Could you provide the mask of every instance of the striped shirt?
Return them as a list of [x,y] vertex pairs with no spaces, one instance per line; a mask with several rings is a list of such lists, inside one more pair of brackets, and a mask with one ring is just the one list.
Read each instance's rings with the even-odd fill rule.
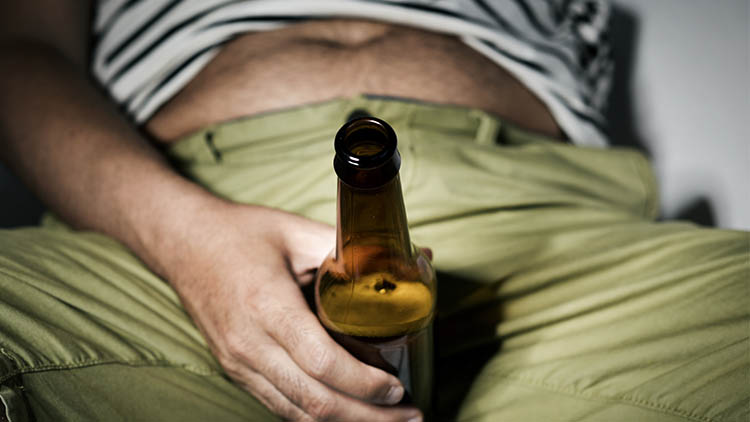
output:
[[223,44],[244,32],[276,29],[303,20],[338,17],[375,19],[457,36],[467,45],[508,70],[546,104],[552,115],[571,140],[582,145],[605,146],[603,109],[614,69],[606,36],[610,10],[606,0],[230,0],[99,0],[95,18],[92,70],[95,77],[138,124],[143,123],[192,79],[220,50]]

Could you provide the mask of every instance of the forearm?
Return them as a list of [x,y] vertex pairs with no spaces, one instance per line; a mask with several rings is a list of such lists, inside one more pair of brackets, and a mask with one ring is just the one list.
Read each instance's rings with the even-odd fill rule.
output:
[[122,241],[153,267],[159,267],[169,247],[166,243],[182,225],[189,225],[188,217],[221,202],[174,172],[156,150],[120,115],[114,106],[87,79],[82,69],[56,50],[39,45],[28,44],[4,49],[0,59],[0,109],[0,158],[19,175],[47,206],[76,228],[94,230],[108,234]]

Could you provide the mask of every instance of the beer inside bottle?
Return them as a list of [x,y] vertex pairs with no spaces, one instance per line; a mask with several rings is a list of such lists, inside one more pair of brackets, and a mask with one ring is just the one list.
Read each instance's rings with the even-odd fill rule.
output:
[[315,293],[318,316],[323,324],[337,341],[359,359],[393,374],[400,379],[406,391],[402,403],[418,406],[426,415],[430,414],[433,379],[433,358],[432,325],[436,300],[435,274],[428,257],[411,243],[398,173],[401,161],[394,131],[386,122],[371,117],[352,120],[343,126],[336,135],[334,168],[338,176],[337,241],[336,248],[323,263],[317,273]]

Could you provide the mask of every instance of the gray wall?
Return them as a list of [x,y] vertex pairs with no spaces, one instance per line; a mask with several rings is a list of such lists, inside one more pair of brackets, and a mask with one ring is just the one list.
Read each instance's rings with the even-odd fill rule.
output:
[[611,119],[624,118],[632,121],[630,128],[622,120],[613,125],[617,130],[611,135],[622,143],[628,143],[623,137],[633,137],[651,153],[661,187],[663,214],[669,218],[696,211],[690,207],[703,206],[698,212],[711,212],[717,226],[750,230],[750,9],[748,0],[616,0],[615,18],[622,17],[619,24],[623,27],[618,42],[623,56],[627,64],[619,78],[619,97],[629,99],[612,104]]

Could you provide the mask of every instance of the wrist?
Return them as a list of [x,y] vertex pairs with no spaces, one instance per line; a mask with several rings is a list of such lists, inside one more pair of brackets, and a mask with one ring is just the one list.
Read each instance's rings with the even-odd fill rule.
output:
[[184,283],[189,283],[201,273],[215,271],[220,262],[233,259],[232,254],[249,252],[236,250],[240,244],[246,245],[250,242],[259,247],[266,249],[273,246],[279,246],[278,227],[278,211],[264,207],[235,203],[216,196],[195,185],[198,192],[186,192],[159,209],[153,221],[147,225],[141,225],[139,237],[139,254],[149,267],[170,282],[179,291]]
[[196,252],[196,245],[207,245],[215,235],[215,222],[220,219],[220,214],[226,214],[233,204],[206,191],[190,182],[183,179],[167,189],[154,189],[153,200],[146,200],[143,207],[136,207],[129,213],[127,226],[130,234],[125,242],[144,262],[148,267],[161,276],[171,281],[178,269],[185,266]]

